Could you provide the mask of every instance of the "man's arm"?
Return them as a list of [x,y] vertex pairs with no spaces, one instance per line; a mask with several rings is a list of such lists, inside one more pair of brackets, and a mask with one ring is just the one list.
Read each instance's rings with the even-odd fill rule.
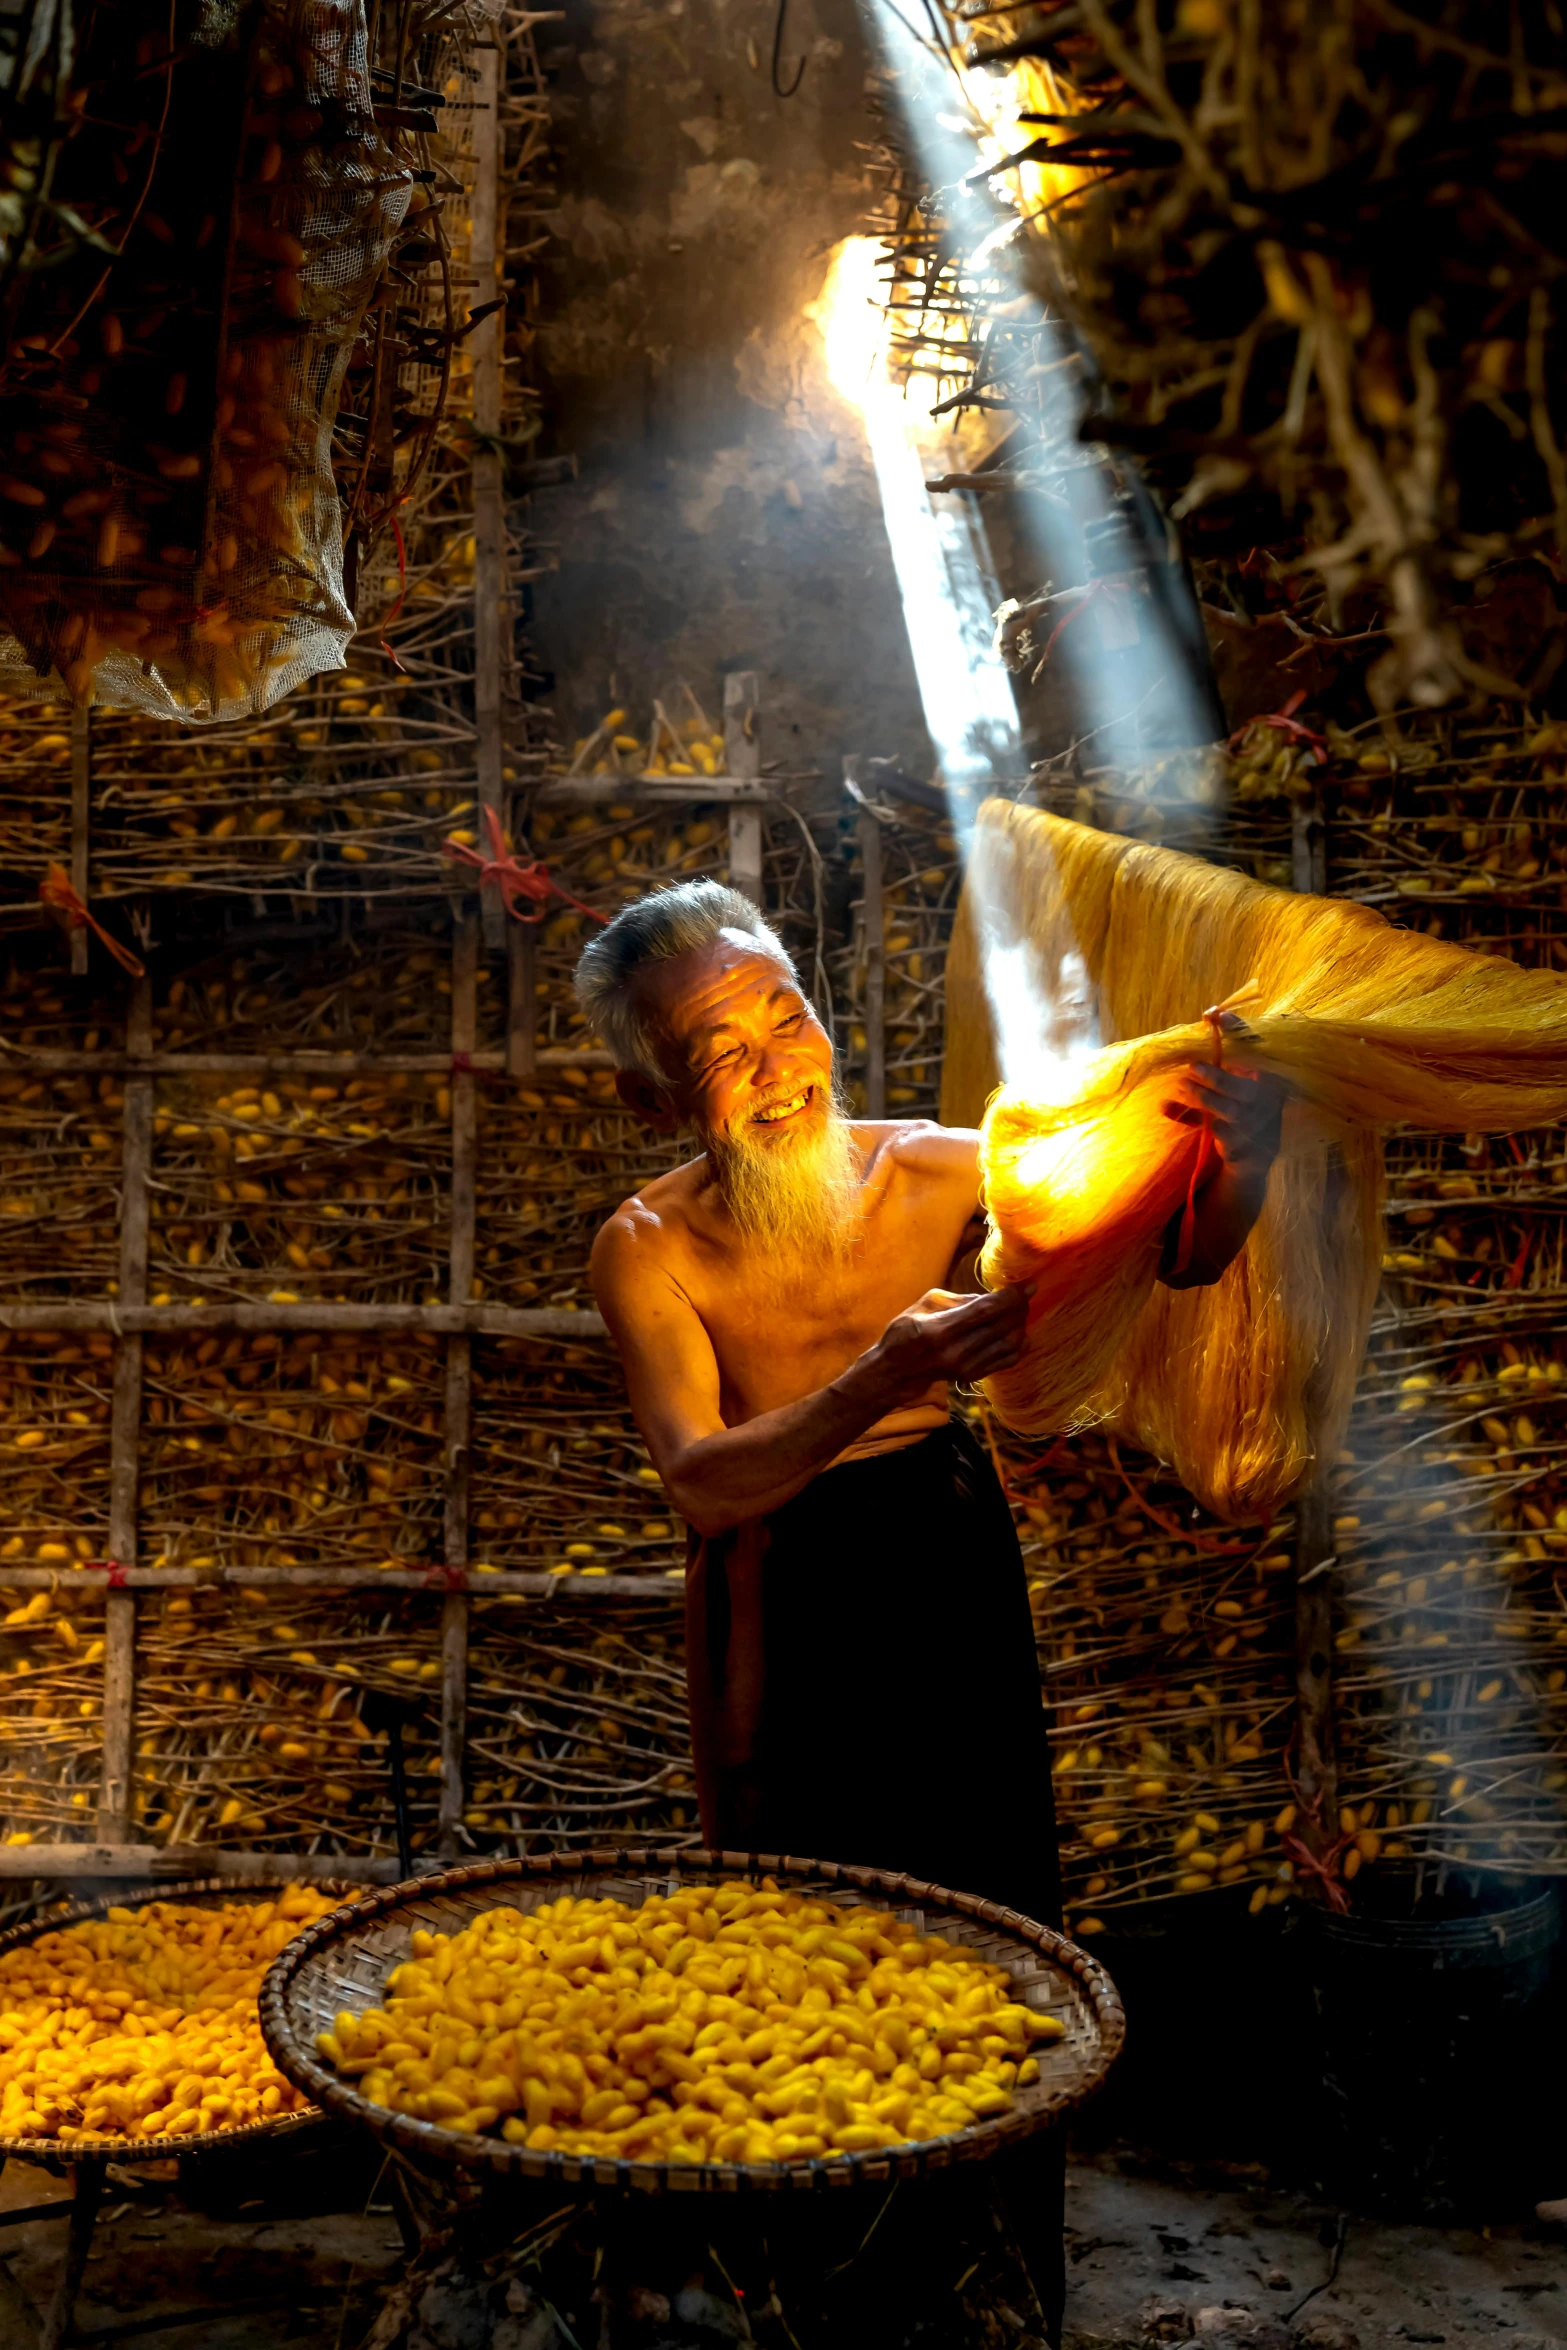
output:
[[1192,1252],[1184,1269],[1174,1269],[1184,1211],[1178,1211],[1166,1228],[1158,1278],[1176,1290],[1215,1283],[1242,1250],[1264,1203],[1269,1170],[1278,1152],[1287,1087],[1271,1075],[1213,1065],[1195,1065],[1174,1084],[1166,1113],[1181,1123],[1195,1123],[1206,1113],[1217,1151],[1218,1166],[1196,1195]]
[[878,1342],[824,1389],[731,1428],[721,1419],[719,1370],[705,1326],[662,1260],[657,1219],[634,1203],[603,1228],[593,1252],[592,1273],[598,1304],[621,1353],[632,1409],[672,1504],[702,1534],[713,1534],[777,1508],[887,1413],[918,1403],[938,1381],[976,1382],[1018,1360],[1029,1293],[1015,1286],[975,1300],[933,1290],[894,1320]]

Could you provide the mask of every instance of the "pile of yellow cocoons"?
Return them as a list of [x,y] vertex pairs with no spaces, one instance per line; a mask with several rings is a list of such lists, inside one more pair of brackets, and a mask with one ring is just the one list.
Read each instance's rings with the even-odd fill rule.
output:
[[206,1905],[154,1902],[60,1929],[0,1955],[0,2135],[77,2142],[102,2139],[146,2141],[235,2129],[304,2108],[306,2101],[274,2067],[260,2035],[256,2000],[263,1975],[277,1953],[305,1926],[339,1905],[339,1897],[296,1886],[273,1901]]
[[338,2017],[316,2048],[373,2103],[462,2132],[493,2132],[532,2148],[662,2163],[771,2162],[893,2146],[948,2133],[1010,2109],[1014,2090],[1039,2078],[1031,2044],[1063,2036],[1062,2023],[1013,1999],[1006,1971],[886,1913],[805,1897],[766,1880],[692,1886],[633,1908],[615,1900],[563,1897],[531,1914],[496,1908],[453,1937],[415,1932],[411,1959],[391,1972],[384,2006]]

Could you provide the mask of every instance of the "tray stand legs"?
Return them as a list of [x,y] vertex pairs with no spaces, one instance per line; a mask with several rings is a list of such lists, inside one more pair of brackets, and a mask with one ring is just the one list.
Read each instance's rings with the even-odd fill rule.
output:
[[1058,2124],[1000,2155],[990,2167],[992,2191],[998,2196],[1005,2221],[1039,2303],[1049,2350],[1060,2350],[1066,2289],[1064,2234],[1066,2131]]
[[107,2162],[106,2156],[80,2156],[75,2165],[75,2182],[63,2268],[39,2336],[39,2350],[64,2350],[74,2335],[74,2314],[104,2190]]

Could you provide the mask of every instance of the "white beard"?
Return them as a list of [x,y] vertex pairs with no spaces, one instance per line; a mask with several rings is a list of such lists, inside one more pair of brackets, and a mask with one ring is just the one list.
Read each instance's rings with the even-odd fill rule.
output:
[[849,1122],[835,1106],[805,1134],[771,1142],[759,1140],[748,1124],[736,1135],[706,1136],[709,1162],[725,1205],[740,1235],[776,1260],[785,1260],[793,1267],[842,1259],[848,1256],[857,1225],[860,1166]]

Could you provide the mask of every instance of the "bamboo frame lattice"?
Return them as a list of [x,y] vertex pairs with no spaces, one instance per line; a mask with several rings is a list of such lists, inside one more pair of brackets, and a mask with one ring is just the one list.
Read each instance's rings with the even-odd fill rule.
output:
[[[0,997],[0,1441],[11,1503],[0,1537],[0,1695],[9,1876],[150,1869],[395,1876],[384,1768],[365,1697],[405,1701],[418,1849],[441,1855],[695,1837],[681,1680],[678,1536],[587,1303],[586,1252],[603,1213],[669,1158],[622,1110],[568,988],[587,918],[565,903],[526,931],[460,886],[441,845],[495,810],[598,912],[671,876],[722,870],[767,903],[833,1019],[852,1099],[869,1115],[933,1110],[941,1056],[943,954],[961,875],[941,796],[870,760],[835,778],[783,774],[761,756],[755,679],[733,678],[697,775],[666,703],[634,738],[608,722],[565,760],[530,723],[507,597],[548,558],[527,540],[526,329],[492,317],[459,352],[449,419],[404,526],[405,577],[383,547],[352,669],[193,757],[137,721],[38,704],[0,709],[0,849],[19,959]],[[1504,1143],[1392,1144],[1388,1281],[1345,1457],[1297,1510],[1268,1528],[1228,1529],[1099,1432],[1040,1448],[991,1434],[1021,1532],[1051,1728],[1071,1919],[1080,1933],[1134,1905],[1215,1888],[1256,1911],[1383,1861],[1567,1871],[1567,1628],[1561,1133]],[[1056,810],[1567,968],[1561,823],[1567,736],[1519,710],[1322,726],[1321,753],[1283,723],[1123,771],[1070,752],[1018,784]],[[492,168],[508,202],[473,206],[469,295],[525,273],[540,232],[543,112],[527,14],[513,11],[446,110],[436,166],[457,181]],[[95,984],[80,930],[66,987],[33,958],[34,890],[48,860],[154,968],[133,991]],[[941,326],[927,355],[962,393],[978,346]]]

